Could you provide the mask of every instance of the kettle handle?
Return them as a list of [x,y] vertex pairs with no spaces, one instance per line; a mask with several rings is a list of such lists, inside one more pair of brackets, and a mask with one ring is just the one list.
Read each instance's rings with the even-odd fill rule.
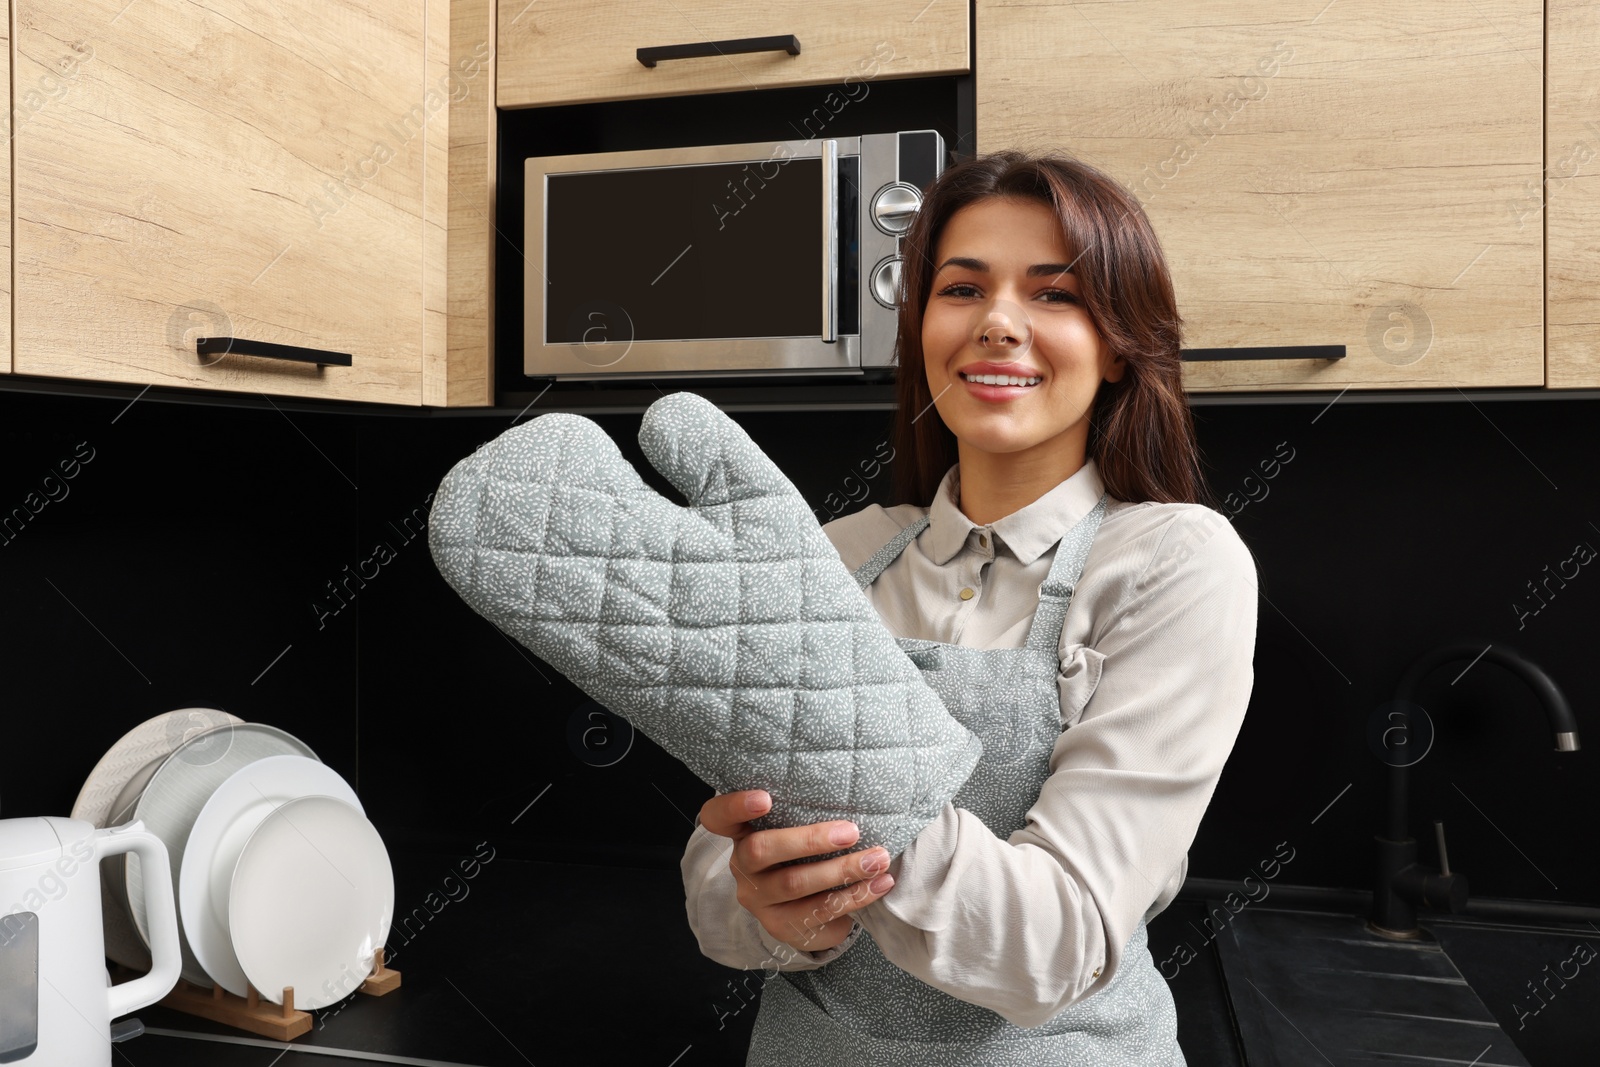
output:
[[182,967],[178,936],[177,916],[168,849],[159,838],[145,830],[142,820],[98,831],[94,834],[95,864],[107,857],[129,852],[137,853],[141,859],[147,927],[150,933],[153,965],[149,973],[138,979],[108,988],[109,1018],[115,1019],[161,1000],[176,986]]

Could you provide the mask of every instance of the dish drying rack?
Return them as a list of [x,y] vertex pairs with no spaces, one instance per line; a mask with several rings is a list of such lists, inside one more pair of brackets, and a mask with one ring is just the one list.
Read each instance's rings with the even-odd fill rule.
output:
[[[294,1008],[294,987],[283,987],[281,1005],[262,998],[253,985],[247,985],[248,995],[242,998],[217,985],[207,990],[180,978],[172,992],[160,1001],[159,1005],[276,1040],[291,1041],[312,1029],[313,1018],[309,1012]],[[401,985],[401,973],[386,966],[384,948],[377,949],[372,972],[354,991],[375,996],[385,995]],[[118,964],[113,973],[114,981],[129,980],[140,975]]]

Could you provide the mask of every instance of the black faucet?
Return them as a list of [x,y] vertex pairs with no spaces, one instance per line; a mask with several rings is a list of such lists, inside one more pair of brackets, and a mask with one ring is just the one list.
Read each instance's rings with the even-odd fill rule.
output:
[[1421,935],[1416,923],[1417,905],[1459,912],[1465,909],[1468,891],[1465,876],[1450,871],[1445,851],[1442,823],[1435,823],[1441,867],[1437,872],[1416,862],[1417,842],[1408,834],[1408,767],[1427,753],[1409,755],[1405,750],[1411,739],[1410,711],[1416,687],[1429,672],[1451,661],[1483,659],[1497,664],[1519,676],[1539,698],[1550,721],[1556,752],[1578,751],[1579,739],[1575,717],[1561,691],[1544,671],[1513,650],[1481,640],[1456,642],[1436,648],[1416,660],[1401,677],[1391,718],[1396,722],[1384,734],[1398,732],[1401,740],[1392,748],[1396,755],[1382,757],[1389,767],[1387,829],[1377,836],[1376,884],[1367,929],[1384,937],[1413,940]]

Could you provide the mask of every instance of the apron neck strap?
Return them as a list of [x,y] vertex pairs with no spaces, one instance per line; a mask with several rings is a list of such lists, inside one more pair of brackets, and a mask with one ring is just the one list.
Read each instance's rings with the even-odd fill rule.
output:
[[872,584],[885,568],[897,558],[901,553],[929,524],[929,519],[925,516],[902,530],[859,568],[854,573],[854,577],[859,587],[865,589]]
[[1103,492],[1097,504],[1065,534],[1057,546],[1050,570],[1041,587],[1039,604],[1025,646],[1057,653],[1067,610],[1093,541],[1106,511],[1107,494]]

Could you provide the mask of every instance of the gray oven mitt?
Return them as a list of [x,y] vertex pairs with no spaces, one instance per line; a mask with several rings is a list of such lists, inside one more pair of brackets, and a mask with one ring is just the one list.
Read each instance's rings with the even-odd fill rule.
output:
[[880,845],[898,856],[966,781],[983,751],[981,741],[953,717],[885,627],[796,489],[739,426],[703,397],[681,391],[654,402],[645,414],[638,436],[647,459],[689,500],[682,508],[649,488],[598,424],[577,415],[550,412],[503,433],[454,466],[434,496],[429,523],[430,552],[446,580],[470,606],[670,753],[719,793],[760,788],[769,792],[773,808],[750,825],[761,830],[849,818],[861,828],[857,849]]

